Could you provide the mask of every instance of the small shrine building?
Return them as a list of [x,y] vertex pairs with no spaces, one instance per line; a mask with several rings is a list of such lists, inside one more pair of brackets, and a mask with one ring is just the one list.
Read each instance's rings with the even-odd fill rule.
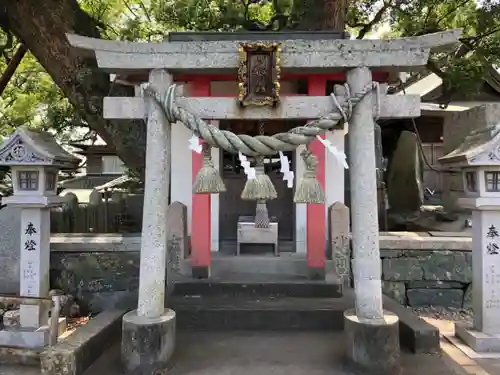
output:
[[[215,165],[220,169],[227,191],[221,194],[201,195],[192,192],[192,186],[197,174],[203,163],[203,155],[194,152],[187,147],[193,134],[184,125],[172,126],[171,145],[171,181],[170,202],[179,201],[188,207],[188,233],[191,237],[191,253],[202,264],[208,265],[211,253],[235,254],[238,217],[255,215],[255,202],[240,199],[246,178],[237,155],[212,147],[212,157]],[[287,187],[280,170],[280,160],[278,155],[265,159],[265,168],[278,193],[278,198],[267,202],[270,217],[275,217],[278,223],[279,251],[307,255],[308,265],[314,268],[323,268],[325,263],[325,250],[328,236],[327,209],[336,202],[344,202],[344,167],[325,148],[319,141],[314,141],[311,147],[318,160],[317,177],[325,191],[326,199],[322,204],[294,204],[293,199],[294,190]],[[174,82],[184,85],[183,95],[187,97],[236,98],[240,95],[238,71],[220,72],[215,68],[186,73],[179,72],[173,76]],[[279,98],[316,96],[325,96],[325,104],[337,83],[343,85],[346,80],[345,72],[302,71],[298,69],[294,71],[286,71],[279,75]],[[276,119],[261,120],[249,118],[242,120],[235,115],[235,109],[228,109],[226,119],[212,120],[211,124],[238,134],[258,135],[261,129],[267,135],[283,132],[306,123],[309,119],[300,118],[301,107],[309,103],[296,100],[296,119],[293,113],[284,114],[279,110],[271,116]],[[244,40],[268,41],[344,39],[345,33],[334,32],[302,33],[214,33],[172,32],[164,40],[170,43],[196,41],[237,41]],[[118,83],[136,86],[136,94],[140,96],[140,85],[148,81],[148,72],[127,72],[116,76]],[[294,151],[286,152],[294,176],[300,176],[303,172],[304,165],[298,161],[304,146],[300,146]],[[340,129],[326,133],[326,137],[339,151],[343,152],[345,131]],[[387,70],[373,71],[373,80],[387,84],[391,75]],[[107,113],[106,116],[126,118],[134,110],[132,105],[122,113]],[[331,104],[321,109],[321,104],[316,104],[318,117],[328,114]]]

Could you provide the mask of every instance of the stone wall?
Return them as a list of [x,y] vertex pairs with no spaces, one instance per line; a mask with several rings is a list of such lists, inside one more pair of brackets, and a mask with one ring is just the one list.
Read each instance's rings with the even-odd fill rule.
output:
[[[109,308],[132,309],[137,307],[137,295],[139,283],[140,253],[140,236],[135,235],[105,234],[96,235],[86,234],[59,234],[51,236],[51,252],[50,269],[51,287],[61,289],[66,293],[75,297],[83,312],[98,312]],[[174,279],[180,274],[190,274],[189,261],[183,259],[174,274]]]
[[128,252],[120,251],[116,252],[107,251],[103,252],[51,252],[51,268],[50,272],[51,282],[51,288],[57,288],[73,296],[79,305],[83,313],[98,312],[110,308],[135,308],[137,301],[137,293],[139,282],[139,266],[140,262],[139,251]]
[[381,249],[383,289],[384,293],[403,304],[415,307],[433,305],[459,308],[463,307],[467,308],[471,307],[472,255],[471,249],[472,243],[471,238],[458,238],[424,237],[420,236],[407,238],[396,236],[381,236]]
[[[471,299],[471,238],[433,237],[427,234],[394,233],[382,235],[380,239],[384,292],[400,302],[411,306],[436,305],[458,307],[470,307]],[[51,286],[61,288],[78,299],[83,310],[97,312],[109,307],[132,308],[136,306],[139,275],[139,260],[140,238],[136,236],[59,234],[51,238]],[[17,286],[19,281],[18,270],[19,266],[16,260],[6,260],[3,266],[10,271],[1,275],[8,279],[8,283],[0,283],[2,289],[7,285]],[[181,264],[180,274],[189,274],[189,260],[185,259]],[[0,290],[0,294],[8,292]]]
[[124,235],[114,234],[93,236],[89,234],[59,234],[51,236],[51,258],[50,267],[51,287],[62,289],[65,293],[73,295],[77,300],[83,311],[99,312],[103,309],[115,307],[124,308],[134,308],[137,302],[137,291],[139,282],[140,246],[140,237],[135,235]]

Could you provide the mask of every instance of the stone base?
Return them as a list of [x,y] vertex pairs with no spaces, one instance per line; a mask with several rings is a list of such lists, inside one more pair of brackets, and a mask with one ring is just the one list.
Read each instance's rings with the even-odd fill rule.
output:
[[[58,336],[59,336],[63,335],[66,332],[67,328],[67,318],[65,317],[60,317],[58,320]],[[51,318],[49,316],[48,323],[48,327],[50,327]]]
[[[49,343],[49,325],[39,328],[6,328],[0,331],[0,346],[5,346],[17,348],[24,348],[31,349],[42,348]],[[62,335],[66,331],[67,325],[66,318],[59,318],[58,332],[58,336]],[[49,319],[49,323],[50,325],[50,317]]]
[[308,278],[311,280],[325,280],[325,268],[309,268],[308,271]]
[[170,309],[165,309],[164,314],[157,318],[148,318],[137,316],[137,309],[129,312],[123,316],[122,329],[121,357],[124,368],[127,373],[132,373],[135,375],[152,375],[158,370],[166,367],[174,351],[175,346],[176,328],[176,315],[174,311]]
[[10,365],[35,366],[40,366],[40,355],[41,349],[16,348],[12,347],[4,346],[0,346],[0,361],[1,365]]
[[0,346],[6,346],[10,347],[31,349],[42,348],[48,344],[49,337],[49,333],[48,329],[29,330],[27,329],[5,329],[0,331]]
[[210,277],[210,268],[207,266],[193,266],[192,269],[192,277],[196,279],[205,279]]
[[344,331],[346,340],[345,344],[346,348],[346,364],[349,370],[364,375],[400,375],[402,371],[400,360],[399,325],[399,320],[397,316],[389,312],[384,312],[384,320],[376,322],[372,321],[360,321],[356,314],[354,309],[344,311]]
[[500,334],[487,334],[473,329],[462,324],[455,324],[455,335],[461,339],[466,344],[475,351],[479,353],[500,353]]
[[122,317],[126,311],[117,309],[104,311],[98,314],[86,324],[76,328],[74,332],[68,334],[55,345],[44,350],[40,355],[41,374],[60,375],[81,375],[109,348],[119,342],[122,332]]

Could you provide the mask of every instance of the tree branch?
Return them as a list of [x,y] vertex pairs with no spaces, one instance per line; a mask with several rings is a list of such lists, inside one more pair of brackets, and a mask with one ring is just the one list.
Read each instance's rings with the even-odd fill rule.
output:
[[245,2],[245,0],[240,0],[240,2],[244,8],[244,19],[245,21],[249,21],[248,16],[248,12],[250,4],[250,2],[249,1]]
[[152,20],[146,7],[142,0],[140,0],[139,3],[139,5],[145,14],[145,15],[149,22],[152,22]]
[[429,58],[427,63],[426,66],[427,69],[438,76],[444,81],[447,77],[445,73],[441,70],[435,61]]
[[366,35],[366,34],[370,32],[375,25],[381,21],[385,13],[389,8],[392,4],[392,0],[386,2],[385,1],[383,5],[375,15],[371,21],[364,25],[358,34],[357,39],[363,39]]
[[472,0],[464,0],[459,4],[444,15],[440,17],[437,21],[437,25],[448,17],[455,12],[461,7],[465,5],[471,1]]
[[478,43],[481,39],[485,38],[500,31],[500,25],[498,25],[491,30],[483,34],[473,37],[472,43],[474,44]]
[[8,64],[4,72],[0,78],[0,95],[2,95],[9,82],[20,64],[27,51],[27,49],[24,44],[21,43],[15,54]]
[[427,8],[427,13],[423,23],[425,29],[427,26],[429,19],[431,15],[431,13],[436,5],[436,3],[440,0],[435,0],[431,6],[430,4]]
[[131,8],[126,0],[123,0],[123,2],[126,7],[132,14],[136,19],[139,18],[138,16],[132,8]]

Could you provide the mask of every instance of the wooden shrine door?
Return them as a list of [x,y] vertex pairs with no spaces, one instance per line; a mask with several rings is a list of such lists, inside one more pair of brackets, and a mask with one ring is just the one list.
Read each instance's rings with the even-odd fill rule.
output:
[[[242,200],[240,196],[246,182],[246,176],[237,156],[221,150],[220,161],[220,169],[227,191],[219,195],[219,237],[221,242],[235,242],[237,235],[237,222],[239,216],[255,216],[256,202]],[[293,200],[293,188],[288,188],[280,171],[281,167],[279,155],[265,158],[265,170],[275,187],[278,194],[278,199],[267,202],[269,215],[277,218],[279,224],[278,231],[280,241],[292,242],[294,238],[295,226],[295,212]],[[221,121],[220,125],[221,129],[227,129],[239,134],[257,135],[259,127],[257,121],[241,121],[237,122]],[[286,130],[297,125],[279,121],[281,122],[266,122],[265,128],[265,134],[272,134]],[[290,165],[290,170],[295,170],[294,156],[295,152],[284,152],[288,157]]]

